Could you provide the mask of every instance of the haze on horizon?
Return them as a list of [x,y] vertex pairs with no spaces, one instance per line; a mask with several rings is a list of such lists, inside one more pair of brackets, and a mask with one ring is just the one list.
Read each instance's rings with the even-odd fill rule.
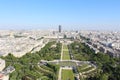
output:
[[63,26],[63,29],[70,30],[74,29],[75,30],[119,30],[120,32],[120,9],[119,11],[120,5],[120,0],[0,0],[0,29],[56,29],[59,24]]

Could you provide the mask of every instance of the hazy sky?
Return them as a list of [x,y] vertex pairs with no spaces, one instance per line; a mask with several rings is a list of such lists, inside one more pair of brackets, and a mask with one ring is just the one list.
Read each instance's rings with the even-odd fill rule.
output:
[[0,0],[0,29],[50,29],[54,28],[53,29],[57,28],[60,23],[64,29],[78,29],[78,30],[82,29],[105,30],[120,30],[120,0]]

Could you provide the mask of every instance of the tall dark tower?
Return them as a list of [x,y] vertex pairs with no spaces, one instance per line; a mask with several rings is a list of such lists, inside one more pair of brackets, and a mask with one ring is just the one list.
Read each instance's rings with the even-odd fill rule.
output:
[[61,33],[61,25],[59,25],[59,33]]

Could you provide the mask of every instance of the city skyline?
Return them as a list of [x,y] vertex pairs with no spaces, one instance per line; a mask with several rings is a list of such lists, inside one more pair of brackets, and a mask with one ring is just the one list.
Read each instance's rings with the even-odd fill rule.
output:
[[120,28],[119,20],[120,22],[120,15],[119,17],[120,12],[119,10],[120,4],[119,6],[120,1],[118,0],[95,0],[89,0],[91,1],[85,0],[62,0],[58,1],[54,0],[48,1],[50,0],[33,0],[35,1],[31,0],[19,0],[21,1],[15,0],[1,0],[0,3],[0,29],[23,29],[57,29],[58,27],[58,25],[62,25],[63,29],[68,30],[119,30],[120,32],[119,26]]

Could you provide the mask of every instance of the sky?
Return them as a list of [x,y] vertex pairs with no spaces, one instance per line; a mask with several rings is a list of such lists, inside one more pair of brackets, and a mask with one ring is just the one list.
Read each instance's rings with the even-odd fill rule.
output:
[[66,30],[120,30],[120,0],[0,0],[0,29],[57,29],[58,27],[58,25],[62,25],[62,28]]

